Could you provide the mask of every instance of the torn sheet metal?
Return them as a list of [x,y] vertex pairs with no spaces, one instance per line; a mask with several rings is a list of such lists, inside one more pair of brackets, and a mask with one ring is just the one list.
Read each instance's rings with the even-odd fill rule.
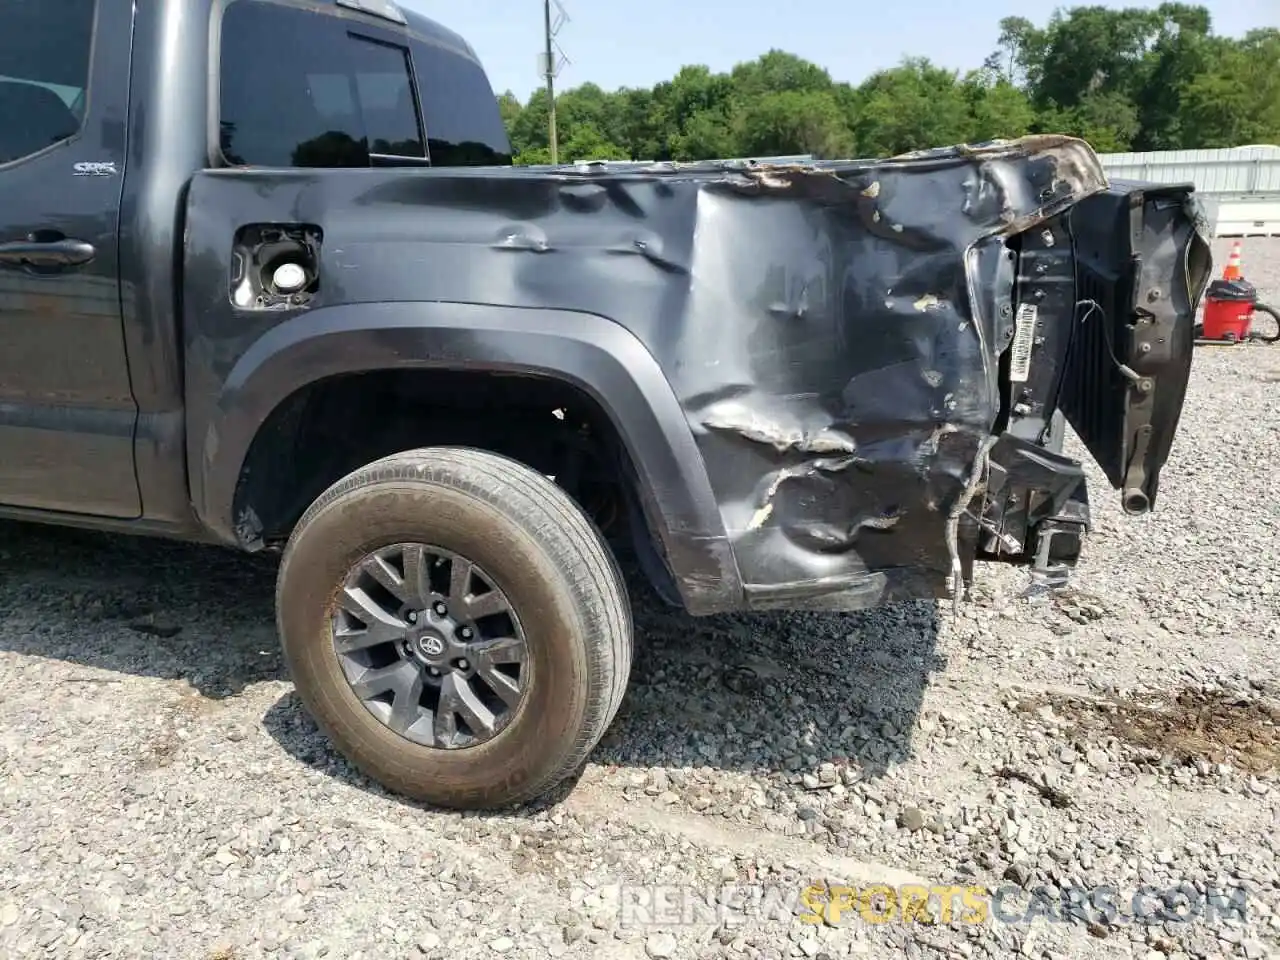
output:
[[701,192],[679,355],[672,354],[674,378],[706,460],[748,592],[756,605],[795,604],[797,595],[846,585],[850,592],[887,597],[943,593],[961,577],[959,523],[984,474],[983,462],[1002,404],[997,363],[1014,330],[1014,264],[1003,238],[1046,221],[1106,186],[1104,175],[1087,146],[1065,138],[1037,138],[989,147],[939,150],[868,165],[831,165],[783,170],[707,185]]

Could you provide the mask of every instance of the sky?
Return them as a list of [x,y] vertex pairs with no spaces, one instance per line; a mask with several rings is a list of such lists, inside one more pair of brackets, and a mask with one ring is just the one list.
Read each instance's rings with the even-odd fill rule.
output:
[[[1047,0],[904,0],[834,3],[756,0],[560,0],[570,18],[557,38],[569,61],[556,81],[561,89],[592,81],[609,91],[625,85],[648,87],[671,77],[685,64],[706,64],[719,73],[777,47],[825,67],[836,80],[857,84],[874,71],[896,65],[906,55],[923,55],[943,66],[962,69],[977,67],[996,46],[999,19],[1016,14],[1043,25],[1058,4]],[[537,74],[537,57],[543,38],[543,0],[399,0],[404,6],[417,9],[464,36],[476,50],[497,93],[510,89],[523,101],[541,82]],[[1280,0],[1199,0],[1211,11],[1215,33],[1237,36],[1256,26],[1280,26]],[[1109,7],[1159,6],[1134,0],[1074,0],[1070,5],[1100,2]]]

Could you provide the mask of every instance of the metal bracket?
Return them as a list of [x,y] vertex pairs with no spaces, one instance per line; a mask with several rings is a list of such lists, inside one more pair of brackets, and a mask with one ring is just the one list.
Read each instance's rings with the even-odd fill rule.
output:
[[1139,427],[1133,435],[1133,451],[1126,466],[1122,499],[1122,507],[1126,513],[1137,515],[1145,513],[1150,509],[1149,499],[1143,489],[1146,479],[1146,458],[1153,429],[1149,422]]

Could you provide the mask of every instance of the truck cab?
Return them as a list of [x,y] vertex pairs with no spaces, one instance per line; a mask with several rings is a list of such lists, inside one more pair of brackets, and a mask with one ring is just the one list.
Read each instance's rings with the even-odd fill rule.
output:
[[5,509],[139,522],[142,526],[198,534],[203,523],[193,513],[187,477],[199,475],[199,463],[186,463],[181,264],[186,188],[196,171],[240,166],[329,166],[510,164],[510,148],[488,80],[470,47],[459,36],[424,18],[399,14],[392,5],[168,0],[138,6],[127,0],[69,0],[55,5],[2,0],[0,17],[0,337],[0,502]]

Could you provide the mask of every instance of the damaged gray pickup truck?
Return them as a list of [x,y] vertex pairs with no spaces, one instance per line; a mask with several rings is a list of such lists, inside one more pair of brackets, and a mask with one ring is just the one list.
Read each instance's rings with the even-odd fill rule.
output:
[[615,715],[627,685],[633,638],[627,592],[616,556],[634,556],[660,596],[696,615],[773,608],[849,611],[906,598],[962,599],[978,560],[1012,563],[1057,579],[1075,563],[1090,522],[1082,465],[1061,453],[1064,421],[1082,439],[1131,514],[1151,510],[1185,399],[1196,309],[1211,267],[1191,187],[1109,182],[1088,145],[1060,135],[932,150],[888,159],[775,166],[731,162],[515,169],[491,87],[470,46],[446,29],[382,0],[0,0],[0,513],[8,517],[278,551],[278,632],[301,700],[352,764],[393,791],[449,807],[497,807],[537,797],[580,767]]

